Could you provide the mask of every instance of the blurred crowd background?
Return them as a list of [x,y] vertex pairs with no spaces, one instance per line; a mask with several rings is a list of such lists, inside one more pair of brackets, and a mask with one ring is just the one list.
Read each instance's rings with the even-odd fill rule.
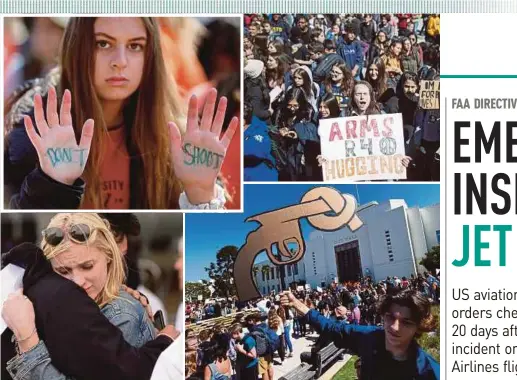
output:
[[[140,224],[140,235],[128,236],[128,250],[126,256],[126,260],[128,268],[127,283],[128,287],[143,289],[144,294],[150,298],[156,296],[164,314],[166,321],[173,324],[176,320],[176,314],[180,313],[183,320],[183,311],[179,310],[183,302],[183,291],[181,285],[183,281],[183,253],[178,250],[182,243],[183,231],[183,214],[147,213],[135,214]],[[39,245],[42,238],[41,230],[44,230],[55,213],[11,213],[1,215],[1,253],[6,252],[18,244],[25,242],[31,242]],[[153,307],[153,314],[157,311]],[[181,263],[176,263],[179,258]]]

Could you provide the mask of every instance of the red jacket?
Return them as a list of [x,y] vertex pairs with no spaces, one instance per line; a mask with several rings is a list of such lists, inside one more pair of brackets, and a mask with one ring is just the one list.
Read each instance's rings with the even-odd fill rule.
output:
[[411,14],[396,14],[396,16],[398,19],[398,28],[401,29],[407,29],[408,19],[412,18],[411,17]]

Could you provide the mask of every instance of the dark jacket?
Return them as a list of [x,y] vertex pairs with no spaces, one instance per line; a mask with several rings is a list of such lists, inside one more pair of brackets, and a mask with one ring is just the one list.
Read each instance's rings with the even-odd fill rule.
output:
[[[123,338],[122,332],[106,319],[95,302],[87,296],[79,286],[55,273],[40,249],[31,243],[24,243],[14,248],[6,254],[2,255],[2,268],[9,263],[25,267],[23,282],[24,294],[33,302],[36,318],[36,325],[40,339],[44,341],[50,354],[53,365],[66,375],[79,379],[107,379],[132,380],[149,379],[157,359],[161,352],[170,345],[171,339],[165,336],[161,336],[147,343],[139,349],[130,346]],[[2,335],[2,380],[11,378],[5,371],[7,361],[16,355],[11,340],[12,332],[8,329]]]
[[[297,138],[282,137],[276,128],[272,128],[270,133],[272,140],[272,154],[275,158],[279,174],[279,181],[304,181],[317,180],[321,176],[316,157],[320,142],[316,125],[308,120],[301,120],[295,122],[289,129],[296,132]],[[302,156],[304,156],[305,164],[302,163]],[[282,126],[278,124],[278,129]]]
[[[314,327],[322,335],[326,335],[330,336],[337,347],[346,348],[350,350],[361,358],[361,380],[376,380],[387,379],[386,375],[390,372],[390,368],[386,365],[390,359],[390,353],[386,351],[385,344],[385,333],[383,329],[375,326],[366,326],[346,324],[335,320],[325,318],[315,310],[310,310],[306,317],[310,325]],[[409,354],[409,359],[414,367],[412,371],[413,378],[419,380],[439,380],[440,376],[439,365],[433,358],[414,342],[410,345]]]
[[[19,209],[78,209],[84,192],[85,184],[83,180],[79,179],[71,186],[60,183],[47,176],[39,167],[36,151],[29,139],[24,126],[23,115],[28,115],[34,119],[34,96],[37,92],[44,98],[42,104],[46,104],[46,96],[48,92],[49,85],[57,86],[59,78],[57,74],[51,74],[45,78],[28,81],[15,92],[10,99],[16,99],[9,112],[5,117],[5,125],[6,135],[4,149],[4,200],[6,208]],[[127,133],[127,147],[130,157],[130,208],[144,209],[149,208],[146,199],[144,184],[141,177],[143,170],[143,162],[130,138],[130,133]],[[124,118],[128,126],[132,125],[129,116]],[[178,208],[177,201],[171,203],[170,208]]]
[[319,83],[323,82],[328,74],[331,70],[334,65],[345,62],[342,57],[335,53],[329,53],[321,57],[313,73],[313,78],[314,82]]
[[419,69],[420,64],[418,55],[415,51],[409,55],[405,55],[405,54],[401,56],[401,62],[402,70],[405,72],[409,71],[410,72],[417,73]]
[[360,36],[361,40],[369,44],[372,42],[375,37],[375,30],[376,28],[374,23],[373,20],[369,23],[371,24],[366,24],[366,22],[361,23],[360,30]]
[[269,90],[265,84],[261,76],[255,78],[250,78],[246,79],[245,84],[245,101],[250,103],[252,107],[252,114],[258,118],[263,121],[268,121],[270,116],[269,111],[269,102],[270,104]]
[[403,124],[412,125],[414,124],[415,115],[418,105],[418,99],[415,95],[409,98],[404,94],[402,90],[398,90],[396,95],[391,97],[385,104],[384,111],[389,114],[396,113],[402,113]]

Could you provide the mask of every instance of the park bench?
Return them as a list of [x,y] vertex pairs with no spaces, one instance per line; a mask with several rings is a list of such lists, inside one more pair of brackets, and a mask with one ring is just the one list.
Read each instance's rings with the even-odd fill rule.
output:
[[281,377],[280,378],[279,380],[310,380],[314,379],[315,373],[314,369],[313,371],[311,367],[311,365],[307,363],[302,363],[293,370]]
[[316,353],[315,377],[316,379],[320,377],[330,365],[331,365],[346,351],[343,349],[341,349],[335,346],[333,342],[328,345]]

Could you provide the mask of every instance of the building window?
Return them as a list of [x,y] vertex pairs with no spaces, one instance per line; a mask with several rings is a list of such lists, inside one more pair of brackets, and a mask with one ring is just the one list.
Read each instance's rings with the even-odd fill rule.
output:
[[270,287],[268,284],[267,288],[267,292],[269,295],[270,291]]
[[269,269],[270,269],[268,266],[268,270],[266,272],[266,279],[268,282],[270,278],[269,273]]
[[292,276],[291,275],[292,270],[291,272],[291,266],[289,265],[287,265],[287,272],[288,276]]
[[277,287],[279,294],[280,292],[280,286],[278,283]]
[[262,272],[262,281],[265,281],[265,272]]
[[393,253],[392,255],[391,253],[389,256],[390,259],[393,259],[394,257]]
[[274,280],[275,278],[275,272],[274,268],[272,268],[271,273],[271,279]]
[[296,262],[294,265],[293,263],[293,267],[294,275],[298,275],[298,267]]
[[395,260],[392,258],[390,258],[389,261],[392,262]]
[[440,243],[440,230],[437,230],[436,233],[436,237],[439,245]]
[[392,253],[394,252],[390,249],[389,248],[388,253],[392,254],[390,253]]
[[267,288],[263,287],[263,294],[266,294],[266,289]]

